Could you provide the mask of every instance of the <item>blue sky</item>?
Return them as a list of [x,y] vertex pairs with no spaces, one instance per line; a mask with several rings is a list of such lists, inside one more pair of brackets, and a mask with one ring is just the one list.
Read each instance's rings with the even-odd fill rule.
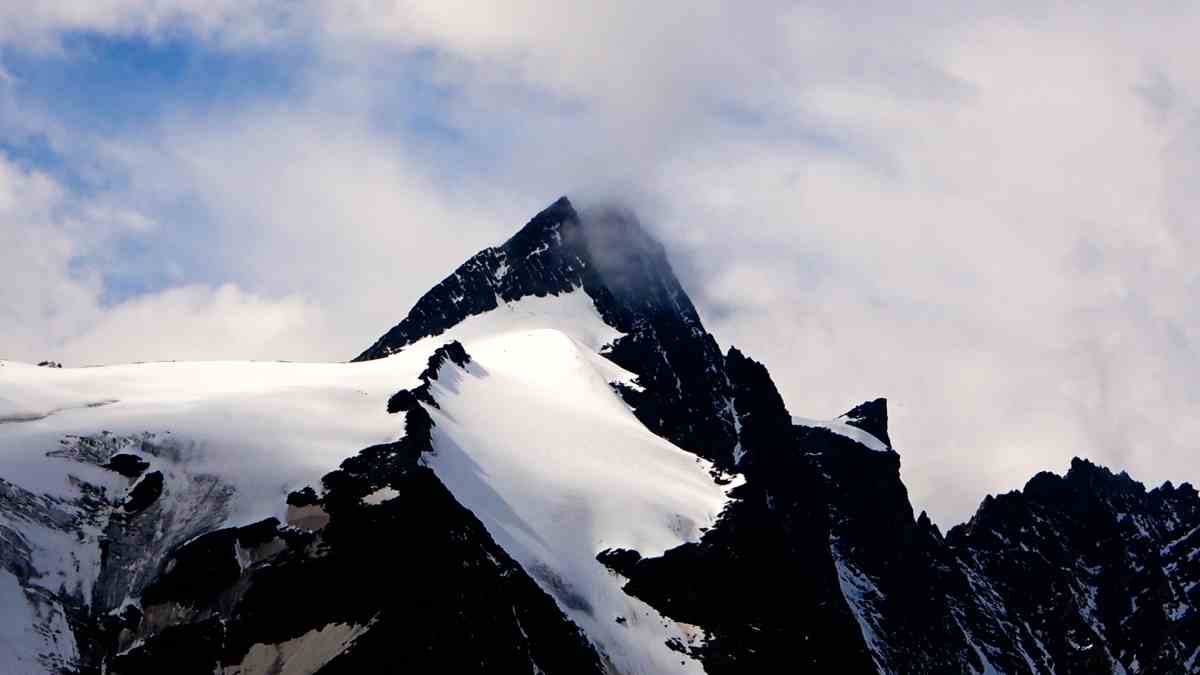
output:
[[[285,98],[294,89],[306,55],[300,50],[269,48],[233,52],[211,49],[189,36],[113,36],[84,31],[62,34],[59,49],[52,52],[31,52],[11,47],[0,52],[0,62],[10,77],[10,88],[22,107],[47,120],[46,129],[23,130],[0,139],[0,151],[18,168],[46,173],[81,200],[124,188],[137,177],[99,164],[89,153],[89,145],[107,139],[136,137],[154,127],[166,116],[182,113],[203,117],[217,108],[249,104],[256,100]],[[206,269],[203,257],[181,251],[202,249],[205,238],[203,216],[197,217],[197,205],[185,200],[169,211],[175,222],[168,235],[141,232],[117,235],[99,252],[100,262],[85,254],[71,259],[71,269],[91,268],[103,276],[100,303],[110,306],[142,294],[161,290],[176,283],[221,281]],[[184,265],[170,274],[152,261],[165,253]]]
[[476,250],[501,240],[558,195],[632,206],[663,240],[706,322],[724,345],[735,344],[768,363],[795,415],[828,418],[878,394],[890,397],[907,482],[917,503],[946,525],[970,512],[984,493],[1012,489],[1040,469],[1062,470],[1077,453],[1151,481],[1193,479],[1199,377],[1196,256],[1200,242],[1195,176],[1200,175],[1200,69],[1189,56],[1200,13],[1171,3],[1152,3],[1132,17],[1118,5],[962,4],[955,9],[821,3],[553,3],[525,0],[504,4],[275,1],[114,0],[104,3],[0,4],[0,265],[12,281],[0,290],[0,358],[98,363],[167,358],[348,359],[400,318],[418,296]]
[[[234,52],[213,50],[186,36],[154,38],[143,36],[121,37],[84,32],[61,35],[61,44],[54,52],[32,52],[10,47],[0,51],[0,62],[15,81],[12,86],[23,103],[52,117],[57,124],[103,136],[135,134],[175,109],[186,108],[200,115],[213,106],[228,106],[264,97],[282,97],[295,88],[297,76],[303,67],[305,54],[300,50],[261,49]],[[26,138],[7,138],[4,146],[14,160],[34,165],[82,187],[104,176],[84,180],[55,152],[47,136],[36,133]]]

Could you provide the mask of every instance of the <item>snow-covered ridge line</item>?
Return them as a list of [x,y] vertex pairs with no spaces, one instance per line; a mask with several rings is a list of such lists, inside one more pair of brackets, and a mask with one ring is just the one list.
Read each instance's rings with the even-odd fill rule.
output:
[[795,425],[800,426],[826,429],[834,433],[854,441],[872,450],[879,452],[893,452],[890,447],[869,432],[847,423],[840,418],[832,420],[818,420],[794,416],[792,420]]

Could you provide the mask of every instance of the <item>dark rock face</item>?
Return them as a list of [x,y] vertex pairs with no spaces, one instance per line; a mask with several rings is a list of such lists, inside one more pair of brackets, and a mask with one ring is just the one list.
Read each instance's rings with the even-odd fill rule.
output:
[[797,452],[790,417],[764,366],[731,349],[725,361],[739,421],[745,483],[734,490],[732,501],[716,525],[697,544],[684,544],[659,558],[643,559],[627,551],[601,557],[601,561],[630,580],[624,589],[674,619],[702,626],[710,639],[696,651],[709,673],[773,672],[781,662],[803,672],[870,672],[872,661],[840,589],[829,545],[829,521],[825,503],[821,499],[819,479],[803,452]]
[[439,335],[470,316],[496,309],[498,300],[514,301],[524,297],[556,295],[582,288],[607,324],[624,333],[605,354],[609,359],[637,375],[643,391],[621,386],[620,392],[649,429],[727,469],[732,468],[736,435],[729,406],[730,396],[721,354],[714,338],[705,331],[695,309],[674,275],[661,245],[646,233],[631,214],[615,211],[600,211],[581,216],[564,197],[540,213],[502,246],[481,251],[419,300],[407,316],[355,360],[383,358],[424,337]]
[[[946,577],[947,560],[940,534],[924,514],[916,519],[904,487],[899,478],[900,456],[893,451],[877,452],[826,429],[799,426],[795,428],[796,448],[808,459],[810,470],[819,476],[816,489],[825,508],[828,525],[827,543],[841,590],[874,661],[872,670],[896,673],[956,673],[985,672],[985,666],[969,646],[956,621],[956,610],[944,595],[959,579]],[[872,425],[868,431],[881,440],[888,438],[886,426]]]
[[1193,672],[1200,643],[1200,500],[1189,484],[1176,488],[1169,483],[1150,491],[1129,477],[1076,458],[1065,476],[1042,473],[1030,480],[1022,491],[987,499],[970,522],[952,529],[946,537],[950,546],[972,562],[1010,613],[1019,615],[1030,637],[1021,644],[1036,662],[1054,666],[1056,672],[1109,672],[1119,664],[1130,672],[1155,673]]
[[147,474],[135,484],[123,506],[128,513],[137,513],[146,509],[162,494],[164,479],[162,472],[156,471]]
[[135,478],[141,475],[150,466],[148,462],[141,458],[135,455],[126,453],[118,453],[111,458],[103,467],[114,471],[128,478]]
[[[698,544],[685,544],[657,558],[642,558],[635,550],[604,551],[597,559],[629,580],[624,589],[671,617],[704,627],[710,640],[695,650],[710,673],[759,671],[783,660],[819,671],[909,673],[1180,673],[1197,672],[1200,651],[1200,498],[1189,484],[1148,490],[1128,477],[1076,459],[1065,477],[1040,473],[1021,491],[986,499],[975,518],[944,536],[924,513],[915,518],[899,473],[899,454],[875,451],[822,427],[793,426],[764,367],[732,349],[726,362],[739,421],[744,481],[716,526]],[[888,443],[885,401],[861,405],[844,417]]]
[[376,505],[342,503],[321,533],[298,533],[278,528],[259,549],[279,551],[240,570],[235,542],[243,532],[218,531],[203,553],[179,553],[197,559],[190,569],[174,572],[180,583],[164,582],[173,592],[156,589],[144,599],[147,615],[177,613],[177,603],[200,602],[203,608],[191,622],[170,625],[145,637],[145,642],[113,660],[109,673],[174,673],[182,653],[189,655],[186,665],[204,673],[249,662],[253,649],[279,650],[289,642],[322,645],[322,632],[336,635],[310,673],[403,672],[504,672],[599,673],[598,658],[582,635],[525,573],[493,542],[472,514],[461,508],[427,468],[415,467],[390,481],[399,495]]

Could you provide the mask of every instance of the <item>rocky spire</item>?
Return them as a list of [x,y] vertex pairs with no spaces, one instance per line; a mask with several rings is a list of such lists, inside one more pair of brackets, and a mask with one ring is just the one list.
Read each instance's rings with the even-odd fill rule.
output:
[[891,448],[892,444],[888,433],[888,421],[887,402],[886,398],[878,398],[873,400],[862,403],[840,417],[846,423],[868,432]]

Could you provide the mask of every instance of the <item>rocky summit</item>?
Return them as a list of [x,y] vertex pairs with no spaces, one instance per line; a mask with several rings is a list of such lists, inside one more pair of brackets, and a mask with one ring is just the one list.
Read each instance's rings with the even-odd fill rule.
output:
[[0,362],[0,673],[194,673],[236,675],[364,673],[1014,673],[1200,673],[1200,494],[1188,483],[1148,488],[1127,475],[1076,458],[1063,475],[1039,473],[1018,491],[987,497],[971,520],[944,533],[908,501],[882,398],[860,404],[832,421],[794,418],[764,365],[735,348],[722,351],[673,273],[664,248],[627,212],[610,208],[580,212],[562,197],[500,245],[476,254],[421,298],[404,318],[349,364],[158,363],[78,369]]

